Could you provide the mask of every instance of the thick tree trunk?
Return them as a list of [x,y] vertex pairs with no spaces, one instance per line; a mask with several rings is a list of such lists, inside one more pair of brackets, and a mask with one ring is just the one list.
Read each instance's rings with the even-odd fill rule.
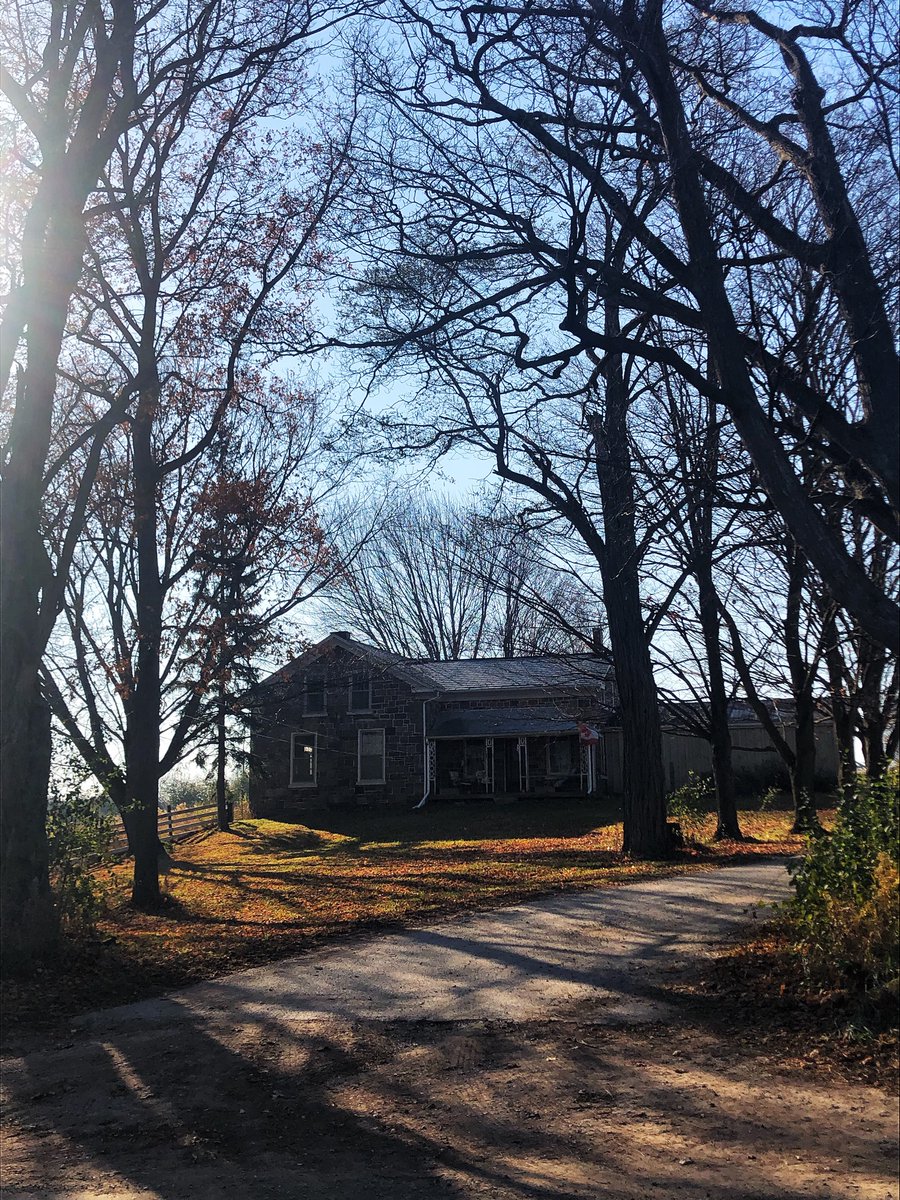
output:
[[130,814],[129,839],[134,856],[133,903],[142,908],[154,908],[160,904],[158,864],[158,794],[160,747],[160,710],[161,706],[160,655],[162,619],[162,591],[159,571],[156,504],[157,477],[152,448],[152,431],[156,408],[157,389],[148,389],[142,397],[132,426],[135,526],[138,554],[138,582],[135,609],[139,638],[134,693],[129,710],[126,755],[126,771]]
[[[39,687],[40,662],[56,615],[52,576],[40,532],[44,468],[50,442],[56,372],[70,293],[76,282],[81,260],[81,225],[67,218],[63,209],[48,232],[48,253],[25,265],[30,277],[26,293],[26,369],[18,381],[15,413],[10,428],[2,485],[2,510],[0,514],[0,830],[2,834],[0,897],[3,913],[0,958],[11,965],[21,961],[24,952],[42,957],[53,949],[57,930],[49,887],[46,824],[50,761],[48,712]],[[52,271],[47,257],[55,257]]]
[[4,755],[3,784],[9,798],[15,797],[18,803],[5,804],[1,813],[0,838],[2,842],[2,965],[4,970],[18,972],[48,956],[57,947],[58,923],[49,881],[46,825],[47,795],[51,752],[50,709],[40,695],[28,713],[29,719],[21,737],[15,739],[16,752]]
[[618,685],[622,720],[624,801],[623,806],[623,851],[643,858],[662,858],[668,853],[661,727],[658,699],[640,608],[636,571],[623,578],[611,564],[602,573],[611,647]]
[[888,764],[888,760],[885,749],[885,722],[881,716],[874,716],[866,720],[863,726],[861,738],[867,778],[872,779],[880,778],[886,771]]
[[[622,714],[624,786],[623,823],[623,851],[644,858],[662,858],[669,852],[659,704],[641,606],[635,521],[635,492],[627,425],[628,400],[620,356],[609,356],[605,369],[606,405],[602,422],[595,416],[592,425],[603,514],[605,547],[600,562],[612,654],[615,665]],[[605,330],[610,337],[619,335],[618,311],[610,301],[606,307]]]
[[56,374],[68,306],[81,269],[85,202],[128,114],[123,103],[115,121],[109,121],[109,104],[120,62],[134,49],[134,5],[124,3],[114,6],[112,28],[103,20],[78,21],[68,33],[80,32],[85,41],[58,46],[59,30],[49,35],[45,67],[55,79],[53,58],[62,49],[67,58],[87,49],[84,59],[94,64],[94,74],[83,77],[73,112],[51,86],[46,111],[37,115],[41,128],[41,179],[25,222],[21,250],[21,285],[11,296],[3,321],[0,390],[4,390],[24,333],[27,359],[6,444],[0,519],[0,903],[3,912],[0,959],[19,962],[24,948],[36,956],[51,950],[57,936],[47,877],[46,809],[49,778],[49,720],[38,682],[39,665],[56,616],[59,582],[49,578],[40,525],[45,468],[51,439]]
[[832,695],[832,717],[838,754],[837,775],[837,785],[839,795],[843,801],[849,801],[854,793],[857,782],[856,760],[852,721],[848,712],[840,697],[836,700]]
[[[896,676],[886,688],[885,681],[890,665],[888,657],[883,648],[875,643],[860,631],[857,637],[860,684],[857,698],[859,713],[859,733],[867,777],[873,779],[881,777],[888,764],[885,741],[890,715],[890,702],[888,698],[892,686],[896,681]],[[883,566],[878,577],[885,579]]]

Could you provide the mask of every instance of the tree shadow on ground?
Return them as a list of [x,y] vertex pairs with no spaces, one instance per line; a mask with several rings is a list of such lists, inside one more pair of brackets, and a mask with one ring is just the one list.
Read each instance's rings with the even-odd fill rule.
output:
[[302,1023],[232,1006],[221,1015],[200,1017],[172,1001],[158,1007],[153,1022],[111,1020],[107,1030],[60,1047],[41,1048],[6,1067],[10,1131],[4,1156],[7,1188],[111,1196],[123,1187],[164,1200],[200,1200],[252,1196],[261,1200],[388,1200],[490,1196],[502,1200],[569,1200],[600,1196],[628,1200],[657,1195],[739,1200],[797,1200],[810,1194],[842,1200],[852,1183],[892,1185],[892,1162],[878,1146],[885,1122],[852,1114],[857,1096],[825,1097],[729,1052],[729,1046],[695,1030],[611,1030],[569,1021],[456,1023],[386,1022]]

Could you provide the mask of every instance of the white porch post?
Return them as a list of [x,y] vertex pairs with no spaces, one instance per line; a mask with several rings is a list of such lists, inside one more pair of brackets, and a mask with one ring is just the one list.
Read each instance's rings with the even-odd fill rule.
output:
[[494,774],[495,768],[494,745],[494,739],[491,737],[485,739],[485,790],[489,793],[493,793],[495,789],[495,781]]
[[529,776],[527,746],[527,738],[524,736],[518,736],[517,741],[520,784],[520,791],[527,793],[529,789]]

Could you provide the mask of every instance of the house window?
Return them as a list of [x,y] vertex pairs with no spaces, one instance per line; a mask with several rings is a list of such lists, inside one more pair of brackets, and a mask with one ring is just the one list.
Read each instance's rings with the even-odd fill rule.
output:
[[547,745],[547,772],[549,777],[566,777],[578,773],[579,769],[577,754],[576,738],[567,737],[561,739],[549,741]]
[[326,713],[326,691],[324,677],[314,675],[305,677],[304,696],[304,712],[308,715],[321,715]]
[[385,783],[385,733],[383,729],[375,730],[360,730],[358,734],[358,782],[364,784]]
[[291,735],[291,752],[290,787],[310,787],[316,785],[317,777],[317,734],[305,732],[296,732]]
[[368,673],[355,673],[351,675],[350,683],[349,710],[353,712],[369,712],[372,708],[372,695],[371,678]]

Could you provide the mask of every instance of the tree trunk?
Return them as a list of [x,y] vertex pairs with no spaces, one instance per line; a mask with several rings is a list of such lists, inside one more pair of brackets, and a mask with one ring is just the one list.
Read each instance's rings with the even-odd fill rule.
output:
[[790,772],[792,796],[795,814],[792,832],[805,834],[818,829],[819,825],[815,801],[815,744],[814,705],[810,689],[804,689],[795,696],[796,712],[796,732],[795,763]]
[[743,840],[738,819],[728,709],[728,698],[725,685],[718,611],[719,605],[712,575],[711,565],[706,555],[695,571],[698,583],[700,618],[709,673],[710,705],[710,737],[718,817],[715,839]]
[[0,897],[3,913],[0,960],[19,962],[24,951],[37,956],[50,951],[57,937],[47,874],[46,813],[50,763],[49,716],[38,685],[39,665],[55,620],[60,582],[49,575],[41,534],[41,510],[45,469],[51,438],[56,374],[69,302],[82,266],[85,202],[128,114],[122,103],[115,121],[109,120],[109,105],[120,63],[134,50],[134,5],[115,5],[111,28],[103,20],[77,21],[69,32],[87,40],[58,45],[59,29],[49,37],[44,67],[54,79],[54,56],[62,50],[69,57],[89,47],[83,58],[94,66],[82,79],[75,112],[51,86],[46,109],[41,115],[41,180],[26,217],[21,246],[21,286],[14,290],[4,316],[0,390],[6,390],[10,370],[24,333],[27,365],[16,389],[16,404],[6,442],[0,511],[0,834]]
[[625,577],[617,573],[611,561],[602,574],[611,648],[619,691],[622,722],[624,799],[623,806],[623,851],[641,858],[664,858],[669,850],[667,838],[661,725],[657,693],[640,609],[637,574],[632,565]]
[[886,772],[888,761],[885,749],[885,721],[879,716],[870,716],[865,722],[862,729],[862,743],[864,760],[866,765],[866,774],[869,779],[878,779]]
[[824,629],[823,635],[824,653],[827,668],[830,704],[838,755],[837,778],[838,790],[842,803],[850,803],[856,788],[856,764],[851,713],[845,699],[845,671],[838,638],[836,619],[833,605],[820,606]]
[[[609,355],[605,363],[606,403],[602,423],[596,415],[591,422],[603,515],[605,549],[599,561],[622,716],[624,785],[623,822],[623,851],[643,858],[662,858],[669,852],[662,756],[662,733],[658,697],[641,608],[635,523],[635,491],[627,424],[628,398],[620,356]],[[611,301],[606,305],[605,332],[612,337],[619,336],[619,322],[617,306]]]
[[802,551],[794,544],[788,544],[786,558],[788,583],[784,629],[784,641],[795,707],[796,732],[795,736],[794,761],[790,769],[791,786],[795,817],[792,833],[806,833],[819,828],[815,802],[815,733],[814,720],[815,710],[812,692],[814,672],[804,659],[800,633],[802,594],[807,575],[807,564]]
[[0,510],[0,794],[0,829],[2,833],[2,932],[0,936],[0,959],[15,965],[25,954],[46,955],[56,942],[56,925],[49,885],[46,822],[50,762],[49,715],[39,687],[39,666],[56,614],[51,573],[40,530],[44,468],[50,442],[56,372],[69,300],[81,263],[81,226],[67,217],[64,206],[47,235],[48,253],[26,263],[27,293],[26,371],[18,379],[16,405],[9,433]]
[[51,752],[50,709],[39,695],[28,713],[28,722],[21,735],[8,743],[17,747],[16,752],[4,753],[3,782],[5,795],[17,802],[5,804],[0,812],[0,843],[2,847],[2,965],[4,970],[18,972],[50,955],[57,947],[58,921],[49,882],[46,824],[48,784]]
[[128,715],[126,770],[130,816],[129,839],[134,858],[132,901],[136,906],[152,909],[160,904],[157,821],[160,748],[160,711],[161,707],[160,654],[162,619],[162,592],[158,560],[156,498],[157,478],[152,446],[152,431],[158,393],[156,388],[149,388],[142,396],[132,427],[135,527],[138,552],[138,580],[135,609],[139,638],[134,691]]

